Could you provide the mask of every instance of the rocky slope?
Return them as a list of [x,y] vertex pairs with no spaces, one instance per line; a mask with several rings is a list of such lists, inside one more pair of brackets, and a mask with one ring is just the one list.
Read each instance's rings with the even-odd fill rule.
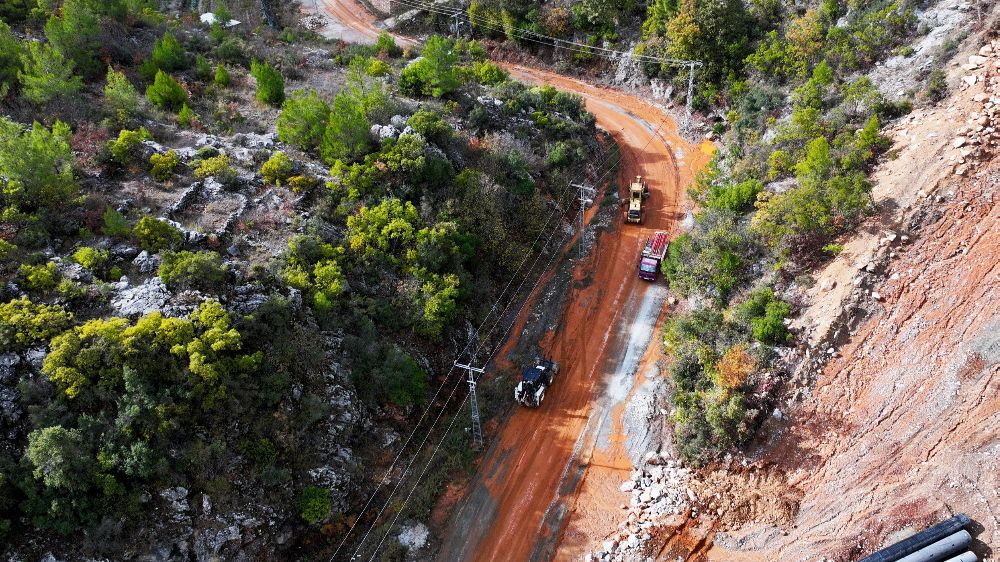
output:
[[891,156],[874,172],[874,195],[883,212],[844,245],[842,255],[814,274],[811,285],[793,284],[786,297],[805,306],[792,324],[804,343],[796,353],[799,363],[783,402],[766,423],[746,458],[679,478],[669,466],[666,482],[650,477],[647,466],[621,485],[624,519],[620,530],[593,548],[592,560],[682,559],[687,560],[853,560],[954,513],[965,512],[977,523],[975,549],[981,560],[995,560],[1000,537],[1000,468],[996,459],[1000,446],[1000,299],[994,289],[998,281],[1000,159],[996,158],[1000,141],[1000,64],[997,41],[974,41],[949,69],[955,94],[939,104],[917,110],[885,131],[895,141]]

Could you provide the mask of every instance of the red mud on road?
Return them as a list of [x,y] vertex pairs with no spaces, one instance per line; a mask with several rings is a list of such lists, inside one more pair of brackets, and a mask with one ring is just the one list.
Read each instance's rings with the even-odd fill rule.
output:
[[561,373],[538,410],[519,408],[503,427],[454,514],[438,560],[512,561],[578,558],[591,543],[614,530],[616,513],[605,513],[622,503],[617,487],[631,469],[631,462],[624,450],[620,407],[613,413],[609,452],[591,455],[598,417],[591,416],[594,402],[600,398],[628,337],[628,320],[635,315],[650,285],[637,279],[636,268],[641,247],[654,230],[675,231],[684,214],[682,203],[685,187],[710,158],[712,146],[695,147],[678,137],[675,124],[660,110],[633,97],[598,88],[548,72],[510,66],[513,76],[526,82],[551,84],[583,95],[598,124],[614,136],[623,153],[618,185],[627,185],[637,174],[646,178],[652,190],[644,225],[624,225],[601,235],[589,259],[574,272],[574,285],[556,330],[547,334],[539,346],[561,365]]

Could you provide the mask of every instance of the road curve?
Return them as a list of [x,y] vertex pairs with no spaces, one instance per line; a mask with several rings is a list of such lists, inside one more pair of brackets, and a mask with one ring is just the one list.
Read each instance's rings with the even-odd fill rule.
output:
[[[632,465],[624,446],[628,430],[622,420],[625,404],[640,377],[637,361],[648,347],[661,312],[665,290],[637,279],[637,258],[646,239],[656,230],[676,231],[684,214],[683,201],[685,188],[711,157],[712,145],[693,146],[678,136],[676,124],[660,109],[636,97],[545,71],[507,64],[512,76],[525,82],[549,84],[581,95],[600,126],[612,134],[622,150],[618,186],[626,186],[637,174],[646,178],[651,190],[645,224],[623,226],[602,234],[589,259],[578,267],[571,292],[557,328],[540,343],[543,350],[561,364],[561,372],[540,409],[518,409],[499,432],[453,514],[437,560],[496,562],[531,560],[575,559],[596,541],[615,530],[621,496],[617,486],[628,477]],[[371,41],[379,34],[375,19],[354,0],[323,0],[327,16]],[[412,40],[397,36],[400,45],[414,45]]]

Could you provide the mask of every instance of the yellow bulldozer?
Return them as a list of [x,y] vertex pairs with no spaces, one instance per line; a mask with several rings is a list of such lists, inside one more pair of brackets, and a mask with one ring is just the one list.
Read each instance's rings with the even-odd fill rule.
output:
[[636,176],[635,180],[631,184],[629,190],[628,208],[625,212],[624,217],[625,222],[640,224],[643,222],[645,210],[644,207],[644,201],[648,198],[650,194],[648,185],[643,181],[641,176]]

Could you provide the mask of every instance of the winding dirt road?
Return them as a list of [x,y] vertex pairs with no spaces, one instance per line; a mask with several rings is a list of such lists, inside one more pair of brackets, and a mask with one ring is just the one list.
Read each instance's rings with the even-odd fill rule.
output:
[[[637,98],[545,71],[508,65],[513,77],[529,83],[545,83],[582,95],[599,126],[613,134],[622,151],[619,185],[626,186],[637,174],[647,179],[651,192],[645,224],[622,226],[601,235],[589,259],[575,270],[573,288],[556,329],[543,339],[540,347],[561,365],[561,373],[540,409],[518,409],[495,437],[477,473],[452,516],[437,560],[502,562],[530,560],[575,559],[617,527],[621,495],[617,488],[632,468],[645,426],[626,414],[641,408],[639,396],[649,388],[644,380],[657,374],[643,367],[650,345],[664,309],[665,287],[640,281],[636,273],[639,253],[647,238],[656,230],[675,231],[684,214],[683,195],[687,185],[712,156],[713,145],[692,146],[678,135],[676,124],[662,110]],[[326,15],[371,41],[379,32],[373,17],[353,0],[325,0]],[[413,45],[412,40],[396,37],[402,45]]]

